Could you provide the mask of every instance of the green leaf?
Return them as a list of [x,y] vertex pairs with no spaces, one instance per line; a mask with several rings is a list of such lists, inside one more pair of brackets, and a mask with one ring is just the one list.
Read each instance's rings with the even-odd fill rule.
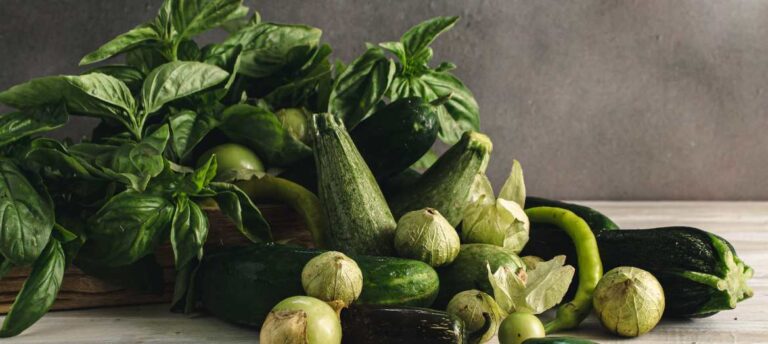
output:
[[54,223],[53,202],[39,179],[34,176],[32,182],[25,176],[12,160],[5,158],[0,158],[0,219],[0,253],[16,265],[22,265],[34,262],[42,252],[49,240]]
[[216,155],[211,155],[207,161],[191,173],[185,176],[185,185],[187,189],[185,191],[193,195],[197,194],[204,188],[209,185],[212,180],[216,177],[217,164]]
[[423,22],[411,28],[401,37],[401,41],[404,47],[406,54],[411,57],[421,54],[440,34],[452,28],[459,18],[454,16],[455,17],[436,17]]
[[165,198],[157,195],[125,191],[114,196],[100,209],[88,219],[88,240],[80,251],[79,258],[97,263],[102,266],[121,266],[130,264],[152,253],[165,237],[172,221],[173,205]]
[[108,75],[95,73],[79,76],[57,76],[34,79],[26,83],[14,86],[0,94],[0,103],[20,109],[34,109],[49,105],[56,105],[64,101],[70,114],[111,118],[119,121],[130,128],[136,109],[136,103],[127,86],[121,81]]
[[56,140],[44,138],[39,138],[34,140],[30,143],[30,147],[25,154],[24,157],[26,163],[35,163],[50,169],[58,171],[65,176],[74,176],[91,179],[109,178],[107,175],[102,173],[101,170],[82,157],[69,152],[68,148]]
[[229,74],[225,71],[215,66],[200,62],[180,61],[176,61],[167,63],[150,72],[145,81],[142,88],[142,97],[145,113],[150,114],[157,111],[165,104],[174,100],[179,99],[212,87],[226,80]]
[[103,45],[96,50],[83,57],[80,63],[81,66],[105,60],[116,55],[124,52],[140,44],[150,41],[155,41],[160,40],[160,35],[152,24],[143,24],[134,28],[129,31],[119,35]]
[[126,54],[126,64],[139,70],[143,73],[147,74],[156,68],[168,62],[168,59],[160,52],[161,47],[154,45],[142,45],[130,50]]
[[107,65],[92,69],[83,74],[99,73],[111,76],[123,82],[133,92],[140,90],[146,74],[136,67],[126,65]]
[[242,0],[170,0],[171,16],[172,26],[178,35],[176,40],[191,38],[203,32],[220,26],[226,22],[246,16],[248,12],[248,8],[242,5]]
[[168,125],[161,125],[157,130],[137,144],[133,143],[126,143],[120,146],[114,153],[110,164],[102,164],[101,167],[103,172],[115,180],[128,184],[134,189],[138,191],[144,191],[150,179],[157,176],[163,171],[165,160],[162,155],[167,144],[170,134]]
[[336,80],[330,96],[329,112],[343,119],[347,128],[351,129],[371,113],[377,103],[383,98],[391,84],[396,70],[394,62],[386,58],[381,48],[374,47],[368,49],[365,53],[350,64]]
[[210,191],[216,194],[215,199],[219,206],[220,210],[232,220],[238,229],[245,237],[254,242],[265,242],[272,241],[272,236],[270,227],[258,209],[244,192],[236,186],[228,183],[213,182],[209,184]]
[[521,165],[517,160],[513,160],[513,164],[509,176],[505,182],[499,194],[499,197],[519,204],[521,208],[524,208],[524,204],[526,196],[526,190],[524,182],[523,171]]
[[178,270],[194,259],[202,259],[203,253],[203,246],[206,240],[208,233],[208,220],[206,215],[196,203],[192,202],[185,196],[178,198],[172,223],[171,236],[170,238],[174,254],[175,264]]
[[64,274],[66,258],[60,242],[55,239],[51,239],[35,262],[29,276],[23,285],[3,322],[3,326],[0,330],[0,337],[11,337],[19,334],[40,319],[50,308],[54,302],[59,291]]
[[500,267],[494,274],[487,265],[489,280],[494,290],[494,297],[501,308],[509,313],[516,312],[529,312],[535,314],[539,314],[555,306],[562,300],[575,273],[575,269],[571,266],[564,266],[565,256],[561,255],[545,262],[539,262],[534,269],[527,271],[521,270],[513,271],[506,267]]
[[182,110],[170,116],[168,121],[170,126],[172,135],[171,144],[174,151],[180,160],[184,160],[205,137],[213,129],[218,126],[218,122],[216,118],[205,113],[199,113],[189,110]]
[[379,44],[380,47],[394,54],[400,61],[403,65],[407,65],[408,61],[408,56],[405,50],[405,47],[402,42],[384,42]]
[[61,127],[68,122],[68,115],[64,106],[60,105],[55,107],[46,107],[35,109],[26,110],[22,112],[16,112],[0,115],[0,146],[10,143],[31,135],[47,132]]
[[303,143],[292,136],[284,128],[275,114],[263,108],[245,104],[236,104],[226,109],[221,115],[219,130],[232,140],[245,145],[252,149],[260,158],[264,159],[269,166],[287,166],[310,155],[312,150]]

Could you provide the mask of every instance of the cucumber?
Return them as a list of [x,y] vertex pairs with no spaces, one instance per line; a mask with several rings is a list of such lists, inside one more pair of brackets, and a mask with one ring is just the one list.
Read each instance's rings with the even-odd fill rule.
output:
[[314,141],[314,154],[318,175],[318,192],[329,223],[326,241],[328,247],[349,254],[389,255],[394,251],[393,242],[396,222],[374,177],[347,133],[341,120],[330,114],[314,114],[311,124]]
[[466,290],[475,289],[482,291],[493,296],[493,290],[488,279],[487,264],[494,273],[500,266],[506,266],[514,270],[525,267],[522,259],[512,252],[501,247],[488,244],[463,244],[458,256],[451,264],[438,270],[441,286],[437,301],[438,306],[446,305],[454,295]]
[[431,309],[406,307],[400,308],[384,307],[354,306],[341,311],[342,335],[342,343],[357,344],[361,343],[370,344],[460,344],[467,343],[464,321],[445,312]]
[[551,336],[553,337],[535,338],[529,338],[522,342],[522,344],[598,344],[595,342],[587,339],[571,337],[563,337]]
[[[413,97],[397,100],[381,108],[350,131],[350,135],[355,145],[371,171],[378,181],[382,182],[405,170],[426,154],[435,142],[439,128],[435,107],[421,98]],[[306,159],[290,167],[281,173],[280,177],[291,180],[311,190],[317,190],[317,178],[316,167],[313,159]]]
[[448,221],[454,227],[460,223],[469,200],[469,193],[476,174],[484,172],[492,149],[492,144],[489,138],[481,133],[469,131],[464,133],[461,139],[445,153],[411,186],[393,194],[388,200],[396,219],[410,211],[421,209],[428,207],[437,209]]
[[[287,297],[304,294],[301,282],[301,272],[306,262],[325,251],[272,244],[259,244],[250,246],[232,248],[212,253],[207,253],[202,262],[196,281],[198,285],[201,302],[211,313],[227,321],[250,326],[260,326],[273,306]],[[408,306],[428,307],[432,304],[439,288],[438,274],[428,265],[419,261],[387,257],[352,256],[364,274],[363,293],[357,303],[373,305]]]
[[[666,305],[664,315],[668,317],[698,317],[711,315],[721,310],[736,308],[736,303],[753,295],[753,291],[746,284],[747,280],[752,277],[753,271],[740,260],[732,246],[724,239],[702,230],[689,227],[665,227],[639,230],[597,230],[596,237],[602,261],[606,271],[619,266],[634,266],[650,272],[660,281],[665,293]],[[572,243],[558,240],[560,230],[548,226],[532,223],[530,234],[531,239],[522,254],[534,255],[547,259],[559,254],[575,257]]]
[[396,100],[378,110],[368,118],[356,126],[351,132],[351,136],[358,149],[375,176],[380,180],[393,176],[405,170],[416,162],[429,151],[437,138],[439,126],[437,119],[436,108],[422,98],[416,97],[409,97]]

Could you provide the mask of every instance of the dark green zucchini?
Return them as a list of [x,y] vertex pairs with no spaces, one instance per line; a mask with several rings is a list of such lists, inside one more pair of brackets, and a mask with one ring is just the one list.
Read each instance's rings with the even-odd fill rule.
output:
[[599,344],[595,342],[587,339],[571,337],[565,337],[551,336],[553,337],[535,338],[531,338],[526,340],[521,344]]
[[428,207],[437,209],[453,227],[457,226],[462,219],[464,210],[469,202],[469,193],[476,175],[485,171],[492,148],[492,143],[486,135],[476,132],[469,131],[464,133],[459,141],[447,151],[412,185],[390,196],[388,201],[395,217],[399,218],[407,212]]
[[329,225],[325,242],[329,248],[341,251],[347,254],[389,255],[394,251],[394,236],[396,222],[382,193],[373,175],[356,148],[340,119],[331,114],[314,114],[311,124],[314,146],[314,155],[318,179],[318,195],[322,203]]
[[[197,276],[197,280],[201,301],[205,308],[218,317],[231,322],[259,327],[273,306],[287,297],[304,294],[301,282],[301,270],[310,259],[325,251],[272,244],[260,244],[244,247],[228,248],[222,251],[206,254]],[[439,282],[437,274],[429,265],[419,261],[385,257],[352,256],[364,273],[363,294],[358,302],[379,305],[409,305],[427,307],[431,305],[439,289]]]
[[[439,128],[434,106],[418,97],[411,97],[397,100],[381,108],[350,131],[350,135],[354,143],[375,177],[381,182],[405,170],[421,158],[432,146],[436,140]],[[306,159],[280,173],[280,177],[296,182],[311,190],[317,190],[317,175],[314,160]]]
[[433,145],[437,137],[439,127],[435,106],[418,97],[410,97],[396,100],[377,111],[354,128],[351,132],[351,136],[355,144],[368,165],[379,180],[391,177],[405,170],[426,154]]
[[[698,317],[711,315],[719,311],[735,308],[738,301],[752,296],[752,291],[745,282],[753,275],[752,269],[747,266],[738,258],[734,249],[726,240],[706,231],[689,227],[667,227],[641,230],[605,230],[595,234],[605,271],[620,266],[634,266],[650,272],[658,279],[664,289],[666,301],[665,316],[678,317]],[[530,232],[531,239],[522,254],[534,255],[547,259],[559,254],[575,257],[572,243],[555,240],[560,234],[558,229],[533,223]]]
[[446,305],[454,295],[465,290],[476,289],[493,296],[493,291],[488,278],[487,264],[495,272],[499,267],[506,266],[516,271],[524,266],[522,260],[512,252],[501,247],[487,244],[463,244],[458,256],[450,265],[438,269],[441,285],[437,303],[438,307]]
[[467,343],[464,325],[462,320],[445,312],[431,309],[406,307],[402,308],[359,306],[354,306],[341,311],[342,334],[342,343],[357,344],[460,344]]

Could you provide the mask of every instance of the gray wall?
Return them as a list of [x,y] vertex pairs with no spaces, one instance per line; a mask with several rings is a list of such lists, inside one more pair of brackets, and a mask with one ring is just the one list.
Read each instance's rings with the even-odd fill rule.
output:
[[[307,23],[324,29],[324,37],[335,49],[335,56],[348,61],[364,49],[363,43],[394,40],[410,26],[433,15],[461,15],[461,22],[435,44],[436,61],[451,60],[460,67],[456,72],[474,92],[481,107],[482,128],[494,141],[495,149],[488,174],[496,184],[502,183],[514,157],[522,162],[531,194],[572,199],[695,199],[768,200],[768,119],[766,115],[768,80],[768,1],[519,1],[499,0],[477,1],[369,1],[337,0],[315,1],[247,1],[269,21]],[[79,58],[108,39],[153,16],[160,1],[112,0],[1,0],[0,9],[0,90],[36,76],[76,72]],[[76,136],[86,132],[88,123],[81,120],[65,134]]]

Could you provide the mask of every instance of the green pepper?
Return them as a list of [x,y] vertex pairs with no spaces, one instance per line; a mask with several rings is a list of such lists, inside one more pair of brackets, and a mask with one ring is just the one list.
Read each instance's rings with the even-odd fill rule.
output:
[[328,226],[326,218],[321,206],[319,198],[313,193],[300,185],[285,179],[268,175],[261,177],[254,177],[249,180],[236,182],[236,185],[242,189],[254,202],[277,201],[286,204],[295,210],[302,218],[311,234],[316,247],[323,248],[327,247],[325,241]]
[[575,328],[588,316],[592,306],[592,294],[603,273],[602,265],[595,236],[586,222],[581,218],[569,210],[553,207],[536,207],[525,210],[531,223],[544,223],[556,226],[564,231],[574,243],[578,261],[578,268],[579,284],[573,300],[563,304],[558,308],[555,319],[545,325],[546,332],[551,333],[556,331]]

